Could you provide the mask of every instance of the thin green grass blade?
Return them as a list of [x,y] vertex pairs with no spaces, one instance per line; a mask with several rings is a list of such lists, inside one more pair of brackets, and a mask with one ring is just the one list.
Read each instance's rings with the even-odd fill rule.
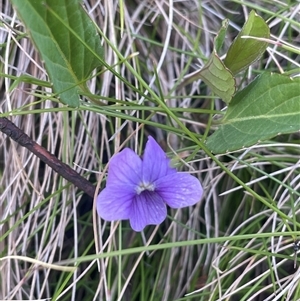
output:
[[39,52],[44,63],[53,86],[54,91],[58,94],[62,102],[72,107],[79,107],[79,92],[86,90],[85,83],[91,71],[101,64],[95,55],[96,52],[101,58],[103,50],[96,32],[96,29],[92,21],[83,9],[78,0],[11,0]]
[[291,78],[287,76],[279,74],[264,73],[256,78],[253,82],[244,89],[236,94],[228,107],[226,114],[222,120],[220,126],[207,140],[207,146],[214,154],[223,153],[240,149],[258,143],[259,141],[268,139],[280,134],[291,133],[296,132],[300,130],[300,100],[299,96],[300,78]]

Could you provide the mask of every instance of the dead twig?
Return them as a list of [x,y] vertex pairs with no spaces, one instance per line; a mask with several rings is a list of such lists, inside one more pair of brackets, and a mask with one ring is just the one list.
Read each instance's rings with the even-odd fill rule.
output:
[[6,118],[0,116],[0,130],[12,139],[22,146],[26,148],[34,154],[55,171],[61,176],[73,184],[93,198],[95,193],[95,186],[79,174],[69,166],[61,161],[55,156],[34,141],[26,134],[12,122]]

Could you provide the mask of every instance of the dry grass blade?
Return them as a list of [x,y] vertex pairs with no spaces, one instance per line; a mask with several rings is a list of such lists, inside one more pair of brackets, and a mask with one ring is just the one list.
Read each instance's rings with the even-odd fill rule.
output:
[[[253,6],[260,15],[269,22],[273,40],[297,45],[300,36],[299,17],[300,7],[297,1],[284,2],[280,1],[187,1],[107,1],[83,0],[84,7],[101,31],[106,63],[112,68],[92,76],[87,84],[95,99],[106,104],[100,107],[83,96],[80,108],[71,109],[61,105],[50,88],[43,63],[8,0],[1,2],[0,49],[0,73],[8,75],[0,77],[1,117],[6,117],[34,141],[60,160],[64,170],[69,167],[84,179],[77,187],[61,177],[28,149],[0,134],[0,300],[120,300],[124,301],[189,300],[205,301],[238,300],[299,300],[299,256],[294,260],[293,242],[298,238],[300,205],[299,188],[299,134],[286,135],[242,151],[218,157],[223,164],[265,200],[263,204],[237,184],[200,149],[191,143],[186,134],[158,104],[157,99],[161,100],[198,139],[205,139],[213,130],[213,115],[224,109],[223,102],[211,95],[211,91],[200,80],[183,87],[178,85],[186,75],[204,66],[213,50],[213,41],[225,16],[231,20],[222,51],[225,53]],[[157,227],[148,226],[143,233],[134,233],[126,222],[104,222],[97,217],[93,198],[95,190],[105,187],[107,164],[111,157],[125,145],[142,154],[145,139],[151,133],[165,150],[173,150],[169,154],[182,171],[189,172],[200,179],[205,191],[203,200],[196,205],[182,210],[169,209],[166,221]],[[238,87],[244,87],[258,74],[266,70],[299,72],[299,55],[270,44],[267,53],[246,72],[237,77]],[[125,252],[134,247],[180,242],[187,242],[186,246],[131,255]],[[65,270],[53,270],[54,265],[67,260],[75,262],[74,266],[61,267]],[[287,236],[260,238],[254,234],[284,232]],[[98,259],[96,253],[107,254],[112,251],[118,252],[118,256]],[[193,246],[187,244],[200,238],[205,239],[205,244]],[[91,260],[78,263],[80,257],[90,256]],[[245,240],[242,235],[253,233],[253,239]],[[216,243],[215,237],[226,237],[222,243]],[[78,187],[89,185],[84,194]],[[31,76],[23,81],[21,75]],[[35,263],[21,259],[34,259]]]

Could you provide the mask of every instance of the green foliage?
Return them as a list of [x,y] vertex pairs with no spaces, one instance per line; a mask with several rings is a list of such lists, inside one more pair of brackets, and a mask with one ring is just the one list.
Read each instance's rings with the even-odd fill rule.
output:
[[226,19],[224,20],[223,20],[221,28],[218,33],[216,37],[215,36],[214,45],[215,51],[218,53],[221,49],[223,45],[224,41],[226,37],[226,34],[229,23],[229,21],[230,20]]
[[210,87],[213,92],[221,98],[224,102],[229,103],[231,100],[236,90],[236,86],[235,79],[232,73],[225,65],[219,57],[218,53],[223,45],[226,35],[229,22],[226,18],[222,23],[222,27],[217,35],[214,40],[214,50],[205,66],[199,71],[199,77]]
[[230,47],[223,63],[218,54],[222,46],[225,39],[226,32],[229,22],[226,18],[222,23],[222,26],[214,40],[214,50],[205,66],[200,70],[194,73],[183,82],[181,86],[185,85],[198,79],[202,79],[210,88],[218,96],[225,102],[229,104],[236,90],[235,80],[234,75],[235,75],[248,67],[253,63],[258,60],[267,48],[268,43],[264,41],[255,39],[256,38],[262,38],[267,39],[270,35],[270,31],[268,26],[264,20],[253,11],[251,11],[248,19],[245,23],[242,29]]
[[219,57],[217,52],[220,50],[224,42],[229,21],[226,19],[222,22],[222,26],[220,30],[214,40],[214,50],[209,59],[202,69],[193,73],[189,76],[187,78],[180,86],[181,87],[199,79],[202,79],[210,88],[210,89],[224,101],[227,103],[231,102],[232,97],[236,90],[235,80],[231,72],[225,65]]
[[264,73],[256,78],[251,84],[235,95],[228,107],[225,117],[221,120],[219,129],[212,134],[207,140],[207,145],[212,152],[217,153],[222,153],[235,150],[255,144],[262,140],[271,138],[279,134],[296,132],[300,130],[300,107],[299,94],[300,78],[291,79],[290,77],[279,74]]
[[[207,139],[207,145],[211,151],[217,154],[240,149],[254,144],[266,139],[271,138],[279,134],[296,132],[300,129],[299,121],[300,113],[299,101],[295,100],[299,97],[299,81],[290,79],[286,76],[277,74],[267,74],[257,77],[254,82],[231,98],[235,92],[235,79],[233,76],[242,71],[259,59],[266,49],[268,45],[266,41],[254,39],[258,38],[268,39],[270,35],[270,29],[264,20],[252,10],[248,19],[242,29],[230,47],[223,63],[214,51],[206,65],[198,72],[199,76],[212,90],[216,94],[229,105],[225,117],[222,119],[220,128]],[[225,23],[219,33],[215,41],[219,50],[224,38]]]
[[236,87],[235,86],[235,80],[231,72],[223,63],[218,56],[216,52],[213,52],[209,60],[203,68],[199,71],[198,76],[200,78],[209,86],[214,93],[220,97],[227,103],[231,102],[232,97],[235,92]]
[[[224,63],[231,71],[235,75],[240,72],[244,70],[260,58],[265,51],[268,45],[269,44],[265,41],[254,39],[257,38],[261,38],[268,39],[270,36],[270,30],[268,26],[264,20],[253,11],[251,11],[248,19],[240,32],[234,41],[231,45],[227,53]],[[249,36],[254,38],[243,38],[243,36]]]
[[99,66],[103,51],[93,23],[89,17],[82,8],[78,0],[47,0],[43,1],[37,0],[11,0],[15,7],[34,43],[39,51],[41,57],[44,62],[54,90],[59,96],[62,102],[72,107],[79,107],[79,97],[78,93],[87,89],[85,83],[92,70]]

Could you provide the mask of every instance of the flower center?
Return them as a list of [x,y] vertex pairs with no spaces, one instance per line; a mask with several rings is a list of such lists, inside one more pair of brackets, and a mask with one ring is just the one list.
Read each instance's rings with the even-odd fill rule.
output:
[[155,189],[155,185],[152,183],[142,182],[136,187],[136,191],[138,195],[142,193],[144,191],[154,191]]

